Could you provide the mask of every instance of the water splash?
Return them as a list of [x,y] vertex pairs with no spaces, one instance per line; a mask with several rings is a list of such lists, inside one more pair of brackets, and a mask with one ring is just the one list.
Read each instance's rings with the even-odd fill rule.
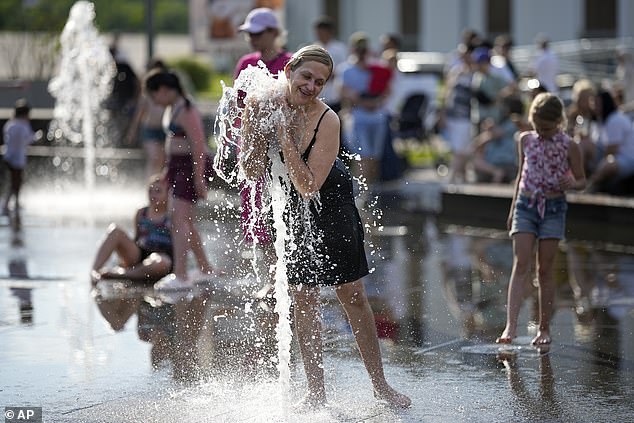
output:
[[[275,77],[261,64],[257,67],[250,67],[243,71],[232,87],[223,85],[223,94],[218,109],[215,128],[217,147],[214,163],[215,172],[228,183],[249,192],[250,212],[246,225],[248,238],[253,239],[254,258],[259,257],[255,252],[257,245],[256,222],[263,217],[272,216],[275,236],[273,244],[276,256],[274,285],[275,311],[278,317],[275,333],[278,350],[277,360],[278,380],[283,403],[287,397],[290,386],[290,348],[292,337],[290,321],[290,310],[291,300],[288,293],[287,267],[289,258],[288,252],[301,248],[311,250],[311,242],[294,239],[294,225],[310,223],[310,201],[295,198],[293,205],[298,204],[300,218],[296,221],[289,221],[285,214],[292,195],[292,185],[285,166],[281,161],[278,131],[288,128],[293,121],[301,120],[302,116],[290,109],[286,101],[287,80],[282,73]],[[239,166],[240,158],[249,155],[255,147],[246,148],[241,142],[242,128],[248,125],[258,139],[266,143],[267,155],[271,165],[267,174],[256,181],[249,178],[243,168]],[[257,278],[261,277],[257,274],[258,266],[254,263],[253,268]],[[251,111],[258,109],[257,113],[244,114],[245,109]],[[314,233],[309,226],[304,234]]]
[[95,18],[94,4],[87,1],[78,1],[71,8],[68,20],[60,36],[61,50],[61,57],[58,74],[49,82],[49,91],[56,100],[51,126],[49,132],[49,139],[58,139],[65,138],[72,145],[84,145],[84,175],[86,188],[90,190],[95,186],[95,162],[97,139],[103,144],[107,142],[103,125],[106,119],[102,103],[111,94],[112,82],[116,69],[113,59],[105,42],[101,39],[93,22]]

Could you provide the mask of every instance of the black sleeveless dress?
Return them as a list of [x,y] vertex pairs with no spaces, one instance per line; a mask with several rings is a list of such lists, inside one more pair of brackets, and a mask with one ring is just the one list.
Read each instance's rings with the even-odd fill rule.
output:
[[[337,285],[355,281],[369,274],[368,264],[364,248],[364,231],[361,219],[354,201],[352,177],[345,164],[337,157],[327,177],[320,190],[320,207],[311,202],[310,207],[311,228],[314,233],[308,234],[311,239],[319,240],[310,246],[300,242],[293,248],[287,248],[286,257],[288,282],[292,285],[304,284],[311,285]],[[285,219],[296,240],[306,238],[306,226],[302,224],[303,217],[297,215],[302,208],[300,195],[292,186],[289,204],[285,211]],[[301,156],[306,163],[315,142],[320,123],[329,109],[327,109],[319,119],[310,143]]]

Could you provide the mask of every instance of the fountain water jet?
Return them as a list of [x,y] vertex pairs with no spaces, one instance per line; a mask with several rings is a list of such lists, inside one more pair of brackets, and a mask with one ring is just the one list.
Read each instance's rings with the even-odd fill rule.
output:
[[[284,97],[287,84],[285,76],[281,73],[275,79],[262,63],[260,67],[250,67],[243,71],[232,87],[224,86],[216,117],[215,131],[217,147],[214,163],[215,172],[229,184],[249,190],[250,206],[251,213],[246,224],[249,237],[253,239],[254,261],[258,256],[255,251],[258,238],[255,232],[255,223],[260,216],[272,216],[275,236],[273,245],[276,255],[274,289],[276,302],[274,311],[277,315],[277,324],[275,330],[278,351],[277,358],[278,381],[282,403],[286,402],[290,387],[290,350],[292,335],[290,320],[290,308],[291,302],[288,291],[286,248],[296,245],[292,231],[283,217],[285,208],[289,201],[291,182],[281,160],[275,134],[279,126],[289,125],[289,117],[275,107]],[[243,119],[242,108],[243,92],[248,97],[257,99],[261,109],[268,111],[268,119],[257,122],[257,126],[264,132],[264,137],[271,140],[269,155],[271,162],[270,175],[264,176],[264,184],[249,180],[237,164],[240,147],[241,128],[238,122]],[[259,283],[258,266],[254,264],[253,268]],[[261,205],[255,200],[261,193]]]
[[61,53],[58,75],[51,79],[49,90],[56,100],[50,132],[57,138],[64,137],[73,145],[84,144],[84,185],[90,192],[94,188],[95,178],[96,136],[104,137],[105,131],[97,131],[97,124],[104,120],[102,104],[111,93],[113,80],[116,70],[113,58],[105,42],[100,36],[93,23],[95,17],[94,4],[83,0],[75,3],[70,10],[69,17],[60,37]]

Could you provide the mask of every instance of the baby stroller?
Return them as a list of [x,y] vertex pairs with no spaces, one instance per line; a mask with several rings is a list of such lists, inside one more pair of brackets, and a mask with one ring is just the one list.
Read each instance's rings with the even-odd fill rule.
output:
[[407,97],[401,108],[400,114],[394,117],[392,127],[394,138],[423,140],[427,136],[426,123],[426,118],[428,111],[429,100],[427,95],[423,93],[414,93]]

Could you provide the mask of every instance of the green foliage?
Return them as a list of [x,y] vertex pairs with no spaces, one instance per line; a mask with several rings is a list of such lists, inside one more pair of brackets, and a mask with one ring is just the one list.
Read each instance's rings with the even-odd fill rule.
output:
[[75,0],[42,0],[35,2],[29,7],[29,3],[22,0],[2,0],[0,3],[0,30],[7,31],[60,32],[62,29],[68,17],[68,13]]
[[95,0],[96,24],[100,31],[108,31],[131,32],[139,31],[139,26],[144,24],[144,5],[133,1],[110,0],[106,2],[102,0]]
[[189,57],[185,57],[177,59],[169,61],[168,65],[172,68],[179,70],[188,76],[197,92],[200,92],[208,90],[211,81],[212,73],[212,69],[210,65],[200,60]]
[[175,33],[187,33],[189,24],[188,9],[187,1],[155,1],[156,5],[155,7],[154,18],[156,32]]
[[[76,0],[0,0],[0,31],[25,31],[60,32],[67,20],[70,9]],[[97,27],[103,32],[145,32],[145,9],[147,0],[92,0],[95,6]],[[154,33],[188,33],[188,0],[153,0],[154,10]]]

